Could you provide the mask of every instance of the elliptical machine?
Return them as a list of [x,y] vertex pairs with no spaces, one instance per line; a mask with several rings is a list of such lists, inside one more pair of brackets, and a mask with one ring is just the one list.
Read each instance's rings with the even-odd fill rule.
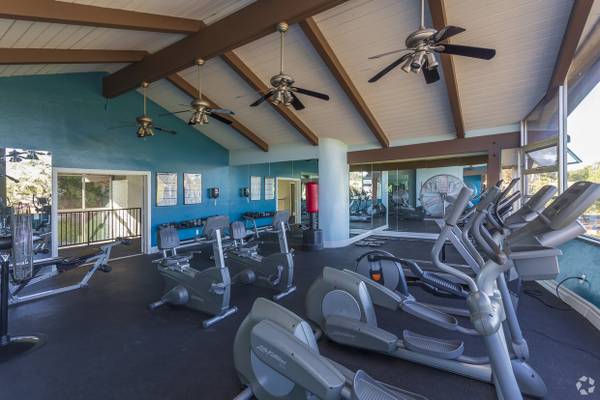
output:
[[[541,377],[523,360],[510,357],[505,339],[502,323],[505,318],[502,297],[495,287],[498,277],[510,267],[505,254],[500,250],[487,254],[490,258],[476,279],[442,262],[440,258],[443,241],[437,241],[432,252],[436,267],[468,286],[469,290],[467,301],[472,325],[485,344],[488,356],[476,357],[464,355],[464,343],[459,340],[447,340],[431,337],[405,330],[401,339],[378,326],[375,311],[375,305],[394,310],[402,307],[416,317],[448,329],[462,331],[456,327],[456,320],[447,315],[414,302],[408,302],[395,292],[376,282],[352,271],[324,268],[322,275],[311,285],[306,298],[307,316],[332,340],[341,344],[377,352],[418,363],[486,382],[495,384],[500,399],[522,399],[521,392],[542,398],[548,391]],[[469,202],[472,191],[464,186],[446,217],[446,226],[440,234],[443,238],[457,221]]]
[[286,231],[286,225],[289,219],[289,213],[285,211],[278,211],[273,218],[272,227],[269,231],[277,234],[279,246],[279,252],[264,256],[258,255],[258,244],[247,243],[246,239],[249,235],[243,222],[237,220],[231,224],[230,231],[234,246],[229,247],[226,253],[229,266],[233,273],[233,281],[277,290],[277,294],[273,295],[273,300],[279,300],[294,292],[296,288],[293,283],[294,271],[293,255],[288,246]]
[[151,311],[165,304],[185,306],[214,316],[202,322],[203,327],[207,328],[229,316],[237,312],[237,307],[230,307],[231,287],[231,280],[228,268],[225,265],[220,233],[227,228],[229,220],[226,216],[209,217],[204,226],[205,243],[212,243],[215,266],[200,270],[194,268],[189,265],[191,257],[177,254],[177,248],[181,245],[177,230],[173,227],[161,228],[158,233],[158,246],[164,257],[156,261],[159,273],[164,277],[166,292],[160,300],[149,305]]
[[315,336],[309,324],[294,313],[275,303],[263,298],[258,298],[237,331],[234,343],[234,363],[239,377],[246,389],[233,400],[249,400],[255,398],[259,400],[307,400],[312,399],[341,400],[427,400],[424,397],[375,380],[363,371],[354,372],[320,354]]

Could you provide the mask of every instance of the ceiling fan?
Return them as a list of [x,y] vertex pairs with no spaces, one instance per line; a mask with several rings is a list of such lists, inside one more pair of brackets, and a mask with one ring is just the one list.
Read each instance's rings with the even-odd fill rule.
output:
[[425,27],[424,22],[425,9],[424,0],[421,0],[421,16],[419,28],[408,36],[405,42],[406,48],[387,52],[368,58],[374,59],[396,53],[405,52],[402,56],[367,81],[371,83],[375,82],[402,63],[402,71],[418,73],[422,71],[427,84],[434,83],[440,79],[438,68],[439,64],[436,59],[435,53],[442,53],[481,59],[488,60],[492,59],[496,53],[495,49],[441,43],[449,38],[465,31],[465,29],[457,26],[446,26],[439,30]]
[[50,153],[31,150],[20,150],[15,149],[7,151],[6,155],[0,156],[0,160],[5,160],[11,162],[20,162],[24,160],[39,160],[39,156],[45,156],[50,154]]
[[233,111],[226,109],[214,108],[210,107],[210,104],[202,99],[201,88],[201,78],[200,67],[205,64],[203,59],[196,59],[197,71],[197,84],[198,96],[191,101],[189,110],[188,109],[166,114],[164,115],[173,114],[177,114],[187,112],[193,112],[188,122],[189,125],[202,125],[210,123],[209,122],[208,116],[223,123],[228,125],[232,124],[232,121],[218,114],[234,115]]
[[139,138],[143,138],[150,137],[155,135],[154,130],[161,132],[168,133],[175,135],[176,131],[169,129],[164,128],[154,125],[153,121],[147,113],[147,101],[146,90],[149,85],[147,82],[142,82],[143,94],[143,115],[136,117],[136,126],[137,130],[136,133]]
[[277,30],[280,34],[280,70],[279,74],[273,76],[270,80],[271,85],[266,94],[250,105],[252,107],[258,106],[267,99],[275,105],[282,104],[286,106],[292,105],[297,110],[301,110],[305,108],[303,104],[298,98],[295,93],[302,94],[309,96],[318,98],[326,101],[330,99],[329,95],[293,86],[295,81],[291,76],[284,73],[284,37],[289,28],[288,24],[284,22],[280,22],[277,26]]

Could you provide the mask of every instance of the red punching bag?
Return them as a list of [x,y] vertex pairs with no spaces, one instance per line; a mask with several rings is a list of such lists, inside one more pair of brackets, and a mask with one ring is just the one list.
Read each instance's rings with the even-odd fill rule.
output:
[[310,182],[306,184],[306,209],[309,214],[318,213],[318,184],[315,182]]
[[319,250],[323,248],[323,244],[322,231],[318,227],[317,217],[319,209],[318,204],[318,184],[315,182],[308,182],[306,185],[306,209],[310,219],[309,229],[303,230],[303,247],[307,250]]

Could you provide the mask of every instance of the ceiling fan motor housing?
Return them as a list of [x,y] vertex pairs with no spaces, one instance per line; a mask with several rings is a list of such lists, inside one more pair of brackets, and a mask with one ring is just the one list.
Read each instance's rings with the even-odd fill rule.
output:
[[281,73],[273,76],[270,81],[271,85],[275,89],[271,97],[270,101],[275,105],[279,104],[283,104],[286,106],[290,105],[293,100],[293,98],[290,92],[290,86],[294,84],[294,79],[290,76],[286,74]]
[[273,87],[276,88],[282,88],[288,87],[294,84],[294,80],[291,76],[286,74],[281,73],[276,75],[275,75],[271,78],[270,82]]
[[429,28],[424,29],[420,29],[413,32],[407,37],[405,43],[407,48],[411,49],[412,48],[418,48],[420,44],[422,44],[426,41],[432,38],[437,31],[437,30]]
[[190,104],[191,108],[198,111],[202,111],[207,108],[209,108],[209,104],[203,100],[198,98],[194,98]]

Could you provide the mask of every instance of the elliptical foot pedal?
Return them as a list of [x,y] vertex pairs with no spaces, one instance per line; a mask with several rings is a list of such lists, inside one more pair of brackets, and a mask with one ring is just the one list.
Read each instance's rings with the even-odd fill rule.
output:
[[404,329],[403,334],[403,343],[406,348],[412,351],[433,356],[444,359],[455,359],[461,356],[464,352],[464,343],[459,340],[450,340],[435,338],[418,334]]
[[424,399],[420,396],[414,396],[408,393],[404,393],[395,387],[393,391],[391,386],[385,385],[369,376],[365,371],[358,370],[354,376],[352,388],[352,400],[409,400]]

